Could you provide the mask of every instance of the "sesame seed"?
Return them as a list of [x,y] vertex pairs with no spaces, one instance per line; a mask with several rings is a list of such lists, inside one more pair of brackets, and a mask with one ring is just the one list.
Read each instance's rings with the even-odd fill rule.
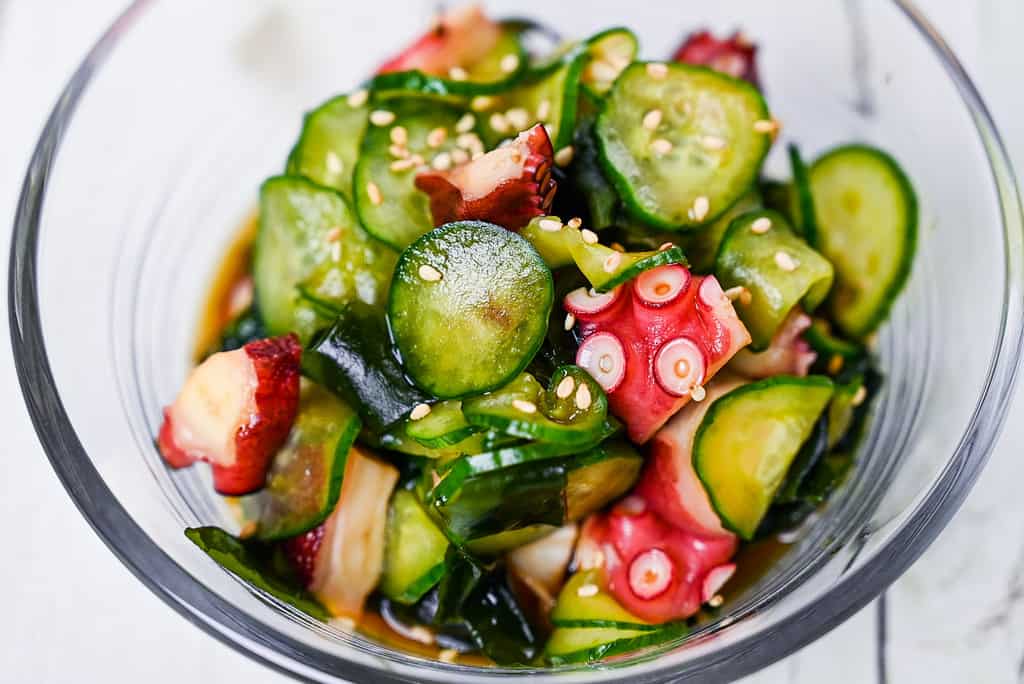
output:
[[724,295],[731,301],[743,300],[745,296],[748,297],[750,296],[749,290],[743,286],[735,286],[724,291]]
[[613,81],[618,77],[619,71],[615,66],[605,60],[596,60],[589,66],[590,76],[597,81],[609,82]]
[[342,228],[339,226],[335,226],[328,231],[325,235],[325,240],[328,242],[335,242],[341,237],[342,233]]
[[458,135],[456,139],[456,145],[469,151],[482,150],[483,146],[482,142],[477,134],[471,132]]
[[389,153],[394,157],[400,159],[404,159],[409,157],[409,152],[407,148],[403,146],[393,144],[389,146]]
[[798,263],[789,253],[780,250],[775,253],[774,260],[777,266],[784,271],[789,272],[795,271],[798,267]]
[[434,169],[441,171],[445,171],[451,168],[452,164],[452,158],[450,154],[446,152],[441,152],[434,157],[431,164]]
[[356,626],[356,622],[351,618],[343,616],[332,619],[332,623],[344,631],[352,632]]
[[441,126],[430,131],[427,136],[426,141],[429,147],[434,148],[440,147],[447,138],[447,130]]
[[385,110],[375,110],[369,115],[370,122],[376,126],[382,127],[389,125],[395,121],[395,115],[393,112]]
[[574,326],[576,321],[575,316],[571,313],[567,313],[564,323],[564,330],[567,331],[571,330]]
[[362,106],[368,101],[369,92],[365,89],[361,89],[349,95],[347,99],[347,104],[354,109]]
[[842,370],[844,363],[844,358],[838,354],[834,354],[830,359],[828,365],[829,374],[836,375]]
[[665,242],[659,246],[658,251],[665,251],[670,249],[674,247],[674,243],[670,242]]
[[642,119],[642,124],[645,129],[652,131],[656,130],[661,123],[663,118],[662,110],[658,109],[654,109],[647,112]]
[[537,107],[536,114],[537,119],[543,121],[547,119],[550,113],[551,108],[551,104],[548,99],[544,99],[539,103]]
[[702,195],[695,198],[693,206],[690,213],[693,220],[699,221],[703,221],[709,213],[710,207],[710,203],[707,197]]
[[474,111],[483,111],[491,108],[494,103],[494,98],[490,96],[481,95],[473,98],[470,105]]
[[431,411],[430,405],[423,403],[418,403],[412,410],[409,416],[410,420],[415,421],[419,420],[427,416]]
[[536,405],[529,401],[518,399],[512,401],[513,407],[519,411],[529,414],[535,413],[537,409]]
[[463,164],[469,161],[469,155],[467,151],[460,148],[456,148],[451,151],[451,157],[454,164],[458,165]]
[[499,112],[495,112],[489,119],[489,124],[492,129],[499,133],[504,133],[508,132],[510,125],[505,115]]
[[726,146],[726,141],[721,137],[710,135],[702,136],[701,143],[706,150],[714,151],[723,150]]
[[471,160],[475,161],[476,160],[484,156],[485,154],[482,150],[480,151],[476,151],[471,154]]
[[343,162],[334,151],[328,151],[325,159],[326,169],[330,174],[335,175],[341,174],[343,170]]
[[662,63],[648,63],[646,66],[646,73],[652,78],[659,80],[665,78],[668,74],[668,68],[666,64]]
[[557,165],[561,167],[567,166],[572,162],[574,155],[574,150],[573,146],[569,145],[558,150],[555,155],[554,160]]
[[556,395],[558,398],[565,399],[571,395],[575,389],[575,381],[571,376],[567,376],[561,380],[556,389]]
[[395,145],[404,146],[408,144],[408,133],[406,128],[402,126],[395,126],[389,130],[389,136],[391,140]]
[[596,596],[599,592],[598,586],[592,583],[587,583],[580,586],[577,590],[577,596],[584,598]]
[[471,113],[465,113],[458,121],[455,125],[455,131],[458,133],[466,133],[470,131],[474,128],[476,121],[475,116]]
[[699,402],[705,399],[706,395],[706,391],[704,387],[700,385],[695,385],[692,389],[690,393],[691,397],[694,401]]
[[579,229],[582,225],[582,219],[579,217],[574,217],[569,220],[567,224],[570,228],[575,229]]
[[413,154],[410,158],[416,166],[425,166],[426,162],[423,156],[419,154]]
[[458,652],[454,649],[442,649],[438,654],[438,660],[442,662],[449,663],[454,663],[458,656]]
[[523,130],[529,125],[529,112],[523,108],[511,108],[505,114],[506,118],[512,127],[518,130]]
[[424,264],[419,267],[418,274],[421,279],[428,282],[436,282],[442,280],[442,273],[430,265]]
[[549,232],[559,232],[562,228],[562,222],[556,218],[544,218],[539,221],[539,225],[540,229]]
[[865,386],[861,385],[856,392],[854,396],[851,401],[851,406],[857,407],[861,405],[866,400],[867,396],[867,390]]
[[671,142],[663,138],[657,138],[651,142],[650,147],[655,154],[659,156],[663,156],[668,154],[672,151],[673,147]]
[[515,71],[518,69],[520,62],[519,56],[515,54],[510,53],[501,58],[499,65],[501,70],[506,73],[510,73]]
[[770,230],[772,226],[772,222],[770,218],[766,217],[760,217],[751,223],[751,231],[756,234],[763,234]]
[[614,251],[607,256],[603,263],[603,270],[607,273],[614,273],[621,263],[622,259],[621,253],[617,251]]
[[626,250],[622,244],[618,242],[612,242],[609,246],[614,250],[618,252],[625,252]]
[[584,229],[581,231],[581,235],[584,242],[588,244],[596,244],[598,241],[598,236],[592,231],[588,229]]
[[768,133],[773,134],[778,130],[779,124],[776,120],[772,119],[770,120],[758,120],[754,122],[753,127],[755,132],[762,133]]
[[382,204],[383,200],[382,194],[377,184],[371,181],[367,183],[366,190],[368,197],[373,205],[378,206]]
[[460,67],[456,66],[449,69],[449,76],[452,80],[459,81],[465,81],[468,77],[468,72],[464,69]]
[[389,166],[390,170],[394,172],[400,172],[410,170],[416,166],[415,160],[406,158],[408,159],[399,159],[392,162]]
[[576,391],[575,398],[575,404],[579,410],[586,410],[592,405],[592,396],[589,387],[585,384],[580,384]]
[[708,605],[713,608],[717,608],[724,604],[724,599],[721,594],[716,594],[708,600]]

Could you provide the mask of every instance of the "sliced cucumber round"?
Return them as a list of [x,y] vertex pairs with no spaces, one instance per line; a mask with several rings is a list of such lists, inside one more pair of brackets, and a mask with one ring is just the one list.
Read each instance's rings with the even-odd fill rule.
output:
[[400,490],[393,495],[387,523],[383,571],[379,588],[384,595],[399,603],[408,605],[416,602],[440,580],[446,569],[445,559],[449,544],[448,540],[422,507],[414,493],[408,490]]
[[553,300],[552,273],[531,245],[518,235],[493,224],[469,221],[448,224],[428,233],[403,252],[396,267],[388,305],[388,316],[393,337],[408,375],[422,389],[440,398],[458,398],[498,389],[520,373],[533,358],[544,339]]
[[463,413],[461,402],[457,401],[443,401],[432,405],[429,413],[424,417],[407,421],[404,433],[427,448],[441,448],[458,444],[472,435],[480,431],[479,427],[470,424]]
[[886,318],[894,300],[908,279],[915,251],[918,222],[918,206],[914,189],[904,172],[892,158],[880,150],[862,145],[848,145],[829,151],[814,162],[810,170],[810,182],[818,228],[815,245],[836,267],[836,286],[828,304],[830,313],[843,332],[855,338],[862,338],[875,330]]
[[[359,219],[370,234],[399,251],[434,227],[428,196],[415,187],[415,178],[418,171],[427,168],[441,156],[455,150],[457,137],[455,127],[464,112],[461,108],[425,98],[395,98],[378,104],[363,140],[353,182],[353,191]],[[437,146],[431,146],[427,140],[435,129],[442,129],[447,133]],[[377,111],[384,116],[379,121],[391,120],[386,125],[376,125],[372,122]],[[394,139],[405,140],[405,145],[394,143]],[[404,134],[393,133],[399,128],[404,130]]]
[[581,82],[588,95],[599,100],[611,89],[612,85],[621,72],[636,58],[639,48],[639,43],[635,34],[627,28],[615,27],[603,31],[586,40],[584,44],[590,59],[582,71]]
[[751,85],[706,68],[679,64],[660,65],[653,68],[643,63],[633,63],[618,77],[595,124],[603,165],[630,212],[655,227],[669,229],[689,229],[709,223],[735,203],[755,181],[771,141],[770,133],[758,131],[757,122],[771,119],[761,94]]
[[352,202],[352,181],[361,143],[367,124],[369,110],[365,102],[355,106],[351,104],[349,95],[341,95],[328,101],[305,116],[300,138],[290,153],[287,164],[287,174],[305,177],[321,185],[335,189]]
[[695,435],[693,451],[694,467],[725,527],[748,540],[752,538],[784,480],[791,464],[833,395],[833,382],[822,376],[795,377],[777,376],[738,388],[716,400],[709,409]]
[[255,248],[253,267],[257,305],[269,334],[274,335],[296,332],[307,343],[318,329],[330,324],[332,320],[300,296],[300,288],[319,300],[338,307],[354,301],[377,307],[383,305],[396,259],[395,253],[365,233],[340,193],[297,176],[279,176],[268,180],[261,186],[259,228]]
[[[571,627],[604,628],[646,631],[661,629],[661,625],[650,623],[632,614],[624,608],[608,593],[603,591],[604,581],[600,569],[580,570],[570,576],[560,592],[555,606],[550,613],[551,623],[557,627]],[[597,592],[589,591],[580,592],[580,587],[592,586],[597,588]]]

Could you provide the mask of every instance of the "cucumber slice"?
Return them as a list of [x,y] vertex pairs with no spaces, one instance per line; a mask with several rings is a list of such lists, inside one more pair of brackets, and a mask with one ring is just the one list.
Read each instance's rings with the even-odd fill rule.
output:
[[537,524],[491,535],[473,540],[466,544],[466,549],[471,553],[479,557],[490,558],[502,555],[514,549],[530,543],[553,532],[557,528],[551,525]]
[[765,349],[780,326],[795,306],[801,303],[805,311],[811,312],[822,302],[832,286],[833,272],[832,264],[795,235],[782,215],[770,210],[747,212],[733,221],[721,243],[715,265],[715,274],[724,290],[741,285],[751,293],[750,303],[737,306],[737,312],[752,336],[751,348],[755,350]]
[[349,95],[341,95],[326,102],[305,116],[301,134],[287,161],[286,174],[305,177],[320,185],[336,189],[351,203],[353,197],[352,192],[353,176],[361,142],[366,129],[369,109],[366,105],[352,106]]
[[835,356],[841,357],[845,360],[851,360],[863,357],[866,353],[863,347],[857,344],[832,335],[828,329],[828,322],[820,318],[814,320],[811,326],[803,333],[803,337],[817,353],[827,360]]
[[[416,188],[414,182],[419,166],[393,170],[392,164],[401,160],[391,152],[402,149],[409,159],[422,158],[424,164],[430,164],[442,154],[450,153],[456,146],[455,126],[464,112],[461,108],[423,98],[397,98],[381,104],[380,111],[394,114],[393,122],[383,126],[370,125],[364,137],[355,171],[353,192],[360,221],[370,234],[399,251],[434,227],[427,195]],[[444,129],[447,134],[437,147],[431,147],[426,140],[434,129]],[[405,130],[406,145],[395,146],[391,132],[400,126]]]
[[795,377],[778,376],[738,388],[718,399],[711,405],[694,438],[694,467],[724,525],[748,541],[752,538],[782,483],[790,466],[833,394],[833,382],[822,376]]
[[762,208],[761,195],[757,188],[753,187],[745,194],[731,207],[709,225],[692,233],[692,237],[684,243],[684,251],[693,271],[703,274],[711,273],[714,269],[715,259],[720,246],[725,234],[733,220],[748,212]]
[[519,231],[519,234],[533,246],[549,268],[553,270],[575,264],[573,260],[564,231],[573,229],[563,226],[557,231],[546,230],[540,226],[545,225],[552,225],[541,221],[556,221],[561,225],[561,219],[553,216],[542,216],[533,219]]
[[581,446],[593,444],[605,434],[608,405],[604,391],[588,372],[576,366],[563,366],[556,370],[546,391],[530,374],[524,373],[498,391],[464,400],[463,413],[467,421],[482,428],[492,428],[512,436],[566,445]]
[[[557,627],[575,627],[619,629],[641,631],[660,630],[661,625],[652,624],[632,614],[624,608],[608,593],[602,590],[604,583],[601,571],[596,568],[577,572],[570,577],[560,592],[555,606],[550,615],[551,623]],[[597,593],[579,592],[580,587],[593,586],[598,588]]]
[[386,449],[408,455],[427,458],[445,463],[460,456],[480,453],[486,449],[485,442],[485,433],[475,433],[470,435],[462,440],[449,445],[432,447],[423,444],[418,440],[409,436],[408,431],[409,421],[403,421],[378,437],[377,447]]
[[613,656],[625,654],[680,638],[687,634],[688,630],[686,623],[679,622],[667,624],[656,630],[634,630],[610,628],[566,627],[557,627],[549,639],[545,648],[545,659],[553,666],[587,663],[593,663]]
[[269,469],[265,489],[240,499],[245,518],[256,525],[254,536],[264,540],[278,540],[302,534],[323,522],[333,510],[339,496],[348,453],[359,432],[361,424],[356,412],[348,405],[320,386],[304,379],[301,386],[298,413],[286,443],[275,455]]
[[883,151],[863,145],[849,145],[834,149],[815,161],[810,171],[810,184],[818,226],[815,245],[836,267],[836,286],[828,304],[832,319],[845,334],[859,339],[873,332],[885,319],[895,298],[908,279],[915,251],[918,221],[918,205],[913,186],[898,164]]
[[490,391],[506,384],[526,367],[544,340],[553,299],[552,273],[525,239],[498,226],[484,222],[470,221],[448,224],[428,233],[403,252],[396,268],[388,306],[388,317],[394,342],[400,352],[406,373],[420,388],[440,398],[457,398]]
[[383,572],[379,589],[386,596],[399,603],[408,605],[416,602],[439,581],[445,572],[446,564],[445,560],[449,542],[420,504],[415,494],[407,490],[401,490],[394,493],[388,518]]
[[417,420],[409,420],[406,425],[405,434],[424,446],[430,448],[441,448],[450,446],[460,443],[472,435],[480,431],[480,428],[469,423],[463,413],[461,401],[443,401],[432,405],[430,413],[424,417]]
[[837,381],[834,395],[829,405],[828,416],[827,445],[829,449],[834,448],[850,431],[853,425],[857,407],[866,397],[858,397],[862,392],[866,393],[865,379],[863,374],[856,373],[842,381]]
[[831,409],[836,399],[835,394],[829,404],[829,410],[816,422],[810,435],[800,448],[788,470],[784,481],[775,496],[774,503],[791,503],[799,501],[799,488],[810,473],[830,448],[830,419]]
[[639,44],[636,35],[627,28],[617,27],[600,32],[584,42],[589,58],[581,77],[582,86],[590,97],[600,99],[610,90],[615,80],[628,65],[633,62],[639,52]]
[[[761,94],[751,85],[706,68],[680,64],[669,64],[650,69],[646,63],[633,63],[618,77],[597,120],[596,129],[604,168],[630,212],[657,228],[689,229],[711,222],[736,202],[755,181],[771,141],[770,134],[755,131],[755,122],[771,119]],[[647,120],[658,125],[653,130],[641,124],[653,110],[661,113]]]
[[308,342],[317,331],[332,322],[298,295],[300,287],[324,302],[340,307],[350,302],[361,302],[373,306],[382,306],[388,288],[396,257],[386,246],[372,239],[361,227],[342,196],[334,191],[297,176],[278,176],[265,181],[260,190],[260,217],[253,264],[257,305],[268,333],[273,336],[295,331],[304,342]]

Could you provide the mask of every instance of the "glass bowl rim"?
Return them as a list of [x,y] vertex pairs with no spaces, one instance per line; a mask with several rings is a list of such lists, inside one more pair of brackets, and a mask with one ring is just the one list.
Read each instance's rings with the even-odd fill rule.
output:
[[[136,0],[124,10],[93,46],[66,84],[48,118],[31,157],[17,205],[9,259],[8,304],[12,349],[21,389],[36,433],[60,481],[96,533],[141,582],[181,615],[232,648],[285,675],[306,678],[311,669],[325,675],[379,681],[410,681],[401,675],[320,652],[258,621],[198,582],[151,539],[117,501],[84,450],[65,411],[52,374],[43,337],[37,287],[37,246],[46,188],[67,123],[94,76],[124,34],[154,0]],[[922,554],[959,508],[984,466],[1006,418],[1024,339],[1024,218],[1012,164],[986,105],[956,56],[912,0],[891,0],[930,46],[958,90],[984,148],[1000,206],[1005,266],[1001,324],[985,383],[969,423],[938,479],[906,520],[872,559],[840,580],[812,604],[800,609],[771,631],[771,646],[766,646],[764,634],[755,634],[685,664],[686,671],[708,673],[721,682],[748,674],[786,656],[822,636],[878,596]],[[666,668],[653,668],[644,674],[660,680],[670,674]],[[621,676],[632,676],[627,667]]]

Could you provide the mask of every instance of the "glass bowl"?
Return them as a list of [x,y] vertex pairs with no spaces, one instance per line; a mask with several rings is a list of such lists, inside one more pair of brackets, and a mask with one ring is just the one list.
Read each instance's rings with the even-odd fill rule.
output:
[[[253,209],[259,182],[280,170],[306,110],[355,84],[392,50],[422,29],[435,3],[381,0],[372,3],[164,0],[134,3],[89,53],[56,104],[27,171],[15,225],[10,268],[10,321],[21,386],[41,441],[59,477],[93,527],[128,567],[171,606],[214,636],[273,668],[310,681],[479,681],[515,676],[549,679],[545,671],[480,669],[410,656],[305,617],[234,579],[189,543],[181,532],[187,525],[232,523],[200,467],[171,474],[152,446],[162,407],[172,399],[186,373],[203,296],[232,235]],[[685,641],[556,678],[570,680],[651,682],[690,677],[722,682],[765,666],[817,638],[877,596],[917,558],[951,517],[978,476],[1004,418],[1021,343],[1023,301],[1021,209],[1009,161],[980,98],[954,55],[910,3],[735,2],[646,4],[642,11],[607,0],[560,3],[522,0],[489,3],[496,16],[530,16],[575,36],[623,22],[637,31],[645,56],[666,56],[688,31],[705,25],[721,31],[741,26],[761,43],[761,71],[773,112],[785,124],[781,143],[797,139],[810,156],[835,143],[862,139],[890,150],[916,183],[922,206],[919,252],[911,280],[876,345],[887,380],[854,474],[812,524],[787,537],[785,551],[770,569],[729,600],[720,616]],[[768,173],[787,176],[779,144],[768,162]]]

